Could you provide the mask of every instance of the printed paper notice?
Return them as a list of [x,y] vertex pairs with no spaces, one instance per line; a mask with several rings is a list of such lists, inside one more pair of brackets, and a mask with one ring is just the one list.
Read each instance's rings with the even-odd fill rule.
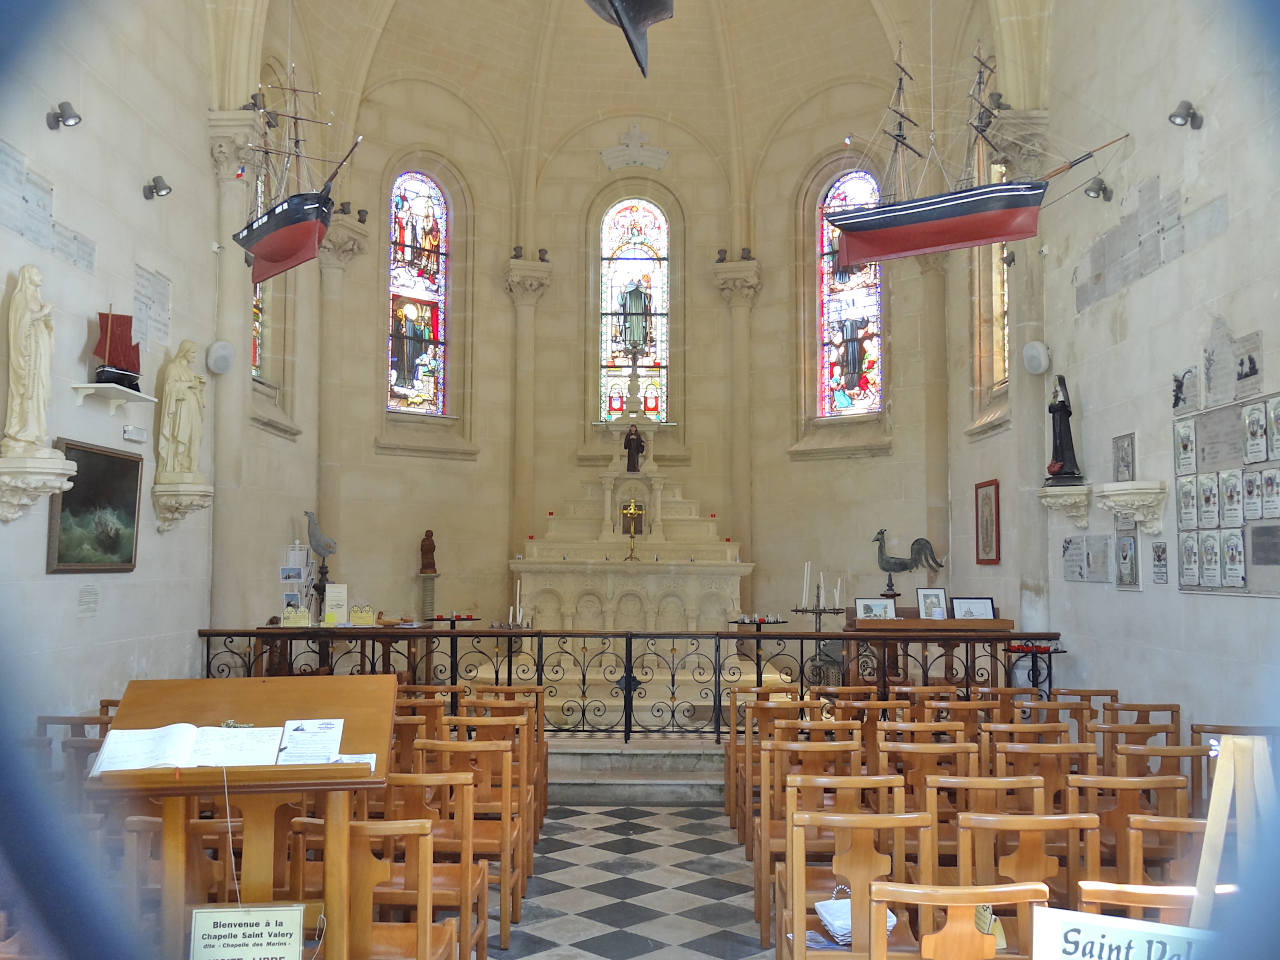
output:
[[1156,584],[1168,584],[1168,569],[1167,542],[1163,541],[1152,542],[1152,581]]
[[340,752],[343,724],[343,718],[331,719],[286,720],[277,762],[281,765],[292,764],[326,764],[336,762]]
[[1245,586],[1245,556],[1243,532],[1241,529],[1221,530],[1222,586],[1239,588]]
[[1199,474],[1197,479],[1198,501],[1198,526],[1202,528],[1215,528],[1219,526],[1220,519],[1219,500],[1219,479],[1217,473]]
[[1062,551],[1064,571],[1064,579],[1068,581],[1084,582],[1085,578],[1085,542],[1083,536],[1064,538],[1062,546]]
[[326,585],[325,590],[323,618],[323,625],[330,626],[346,623],[348,618],[347,585],[331,583]]
[[23,198],[25,206],[22,233],[24,239],[43,250],[50,250],[53,246],[53,184],[32,171],[27,170],[23,193]]
[[1245,520],[1256,520],[1262,518],[1262,476],[1260,471],[1244,471],[1243,476],[1243,514]]
[[1215,530],[1200,531],[1199,557],[1200,573],[1200,585],[1207,587],[1218,587],[1222,586],[1220,536],[1219,531]]
[[1193,420],[1187,419],[1174,424],[1173,431],[1175,475],[1180,476],[1196,473],[1196,428]]
[[1180,534],[1179,539],[1179,585],[1184,586],[1198,586],[1200,582],[1199,561],[1199,534],[1193,531]]
[[1242,471],[1238,469],[1219,472],[1220,505],[1220,526],[1225,527],[1238,527],[1243,525],[1243,488]]
[[1176,482],[1177,492],[1178,526],[1179,530],[1191,530],[1196,528],[1198,515],[1196,477],[1192,475],[1177,478]]
[[191,960],[300,960],[304,948],[303,919],[304,908],[301,903],[280,906],[197,908],[192,911],[190,953]]
[[1280,470],[1276,469],[1263,470],[1261,475],[1262,497],[1262,518],[1267,519],[1273,519],[1280,518]]
[[1267,413],[1269,445],[1269,459],[1280,460],[1280,396],[1271,398],[1267,402]]
[[1258,463],[1268,459],[1267,413],[1265,404],[1260,402],[1244,406],[1242,411],[1243,427],[1245,435],[1243,462],[1248,463]]
[[77,614],[77,619],[90,619],[96,617],[99,609],[100,595],[100,588],[95,584],[87,584],[79,587]]

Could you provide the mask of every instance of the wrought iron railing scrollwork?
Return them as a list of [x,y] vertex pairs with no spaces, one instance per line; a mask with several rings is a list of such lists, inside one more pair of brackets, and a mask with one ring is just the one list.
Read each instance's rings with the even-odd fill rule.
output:
[[431,684],[543,685],[546,707],[545,726],[550,731],[631,736],[645,734],[723,736],[731,723],[741,728],[744,714],[726,715],[730,689],[782,682],[798,685],[802,696],[810,687],[873,682],[885,698],[892,684],[944,684],[959,687],[964,697],[975,687],[1024,685],[1029,681],[1046,695],[1053,682],[1053,656],[1060,651],[1057,633],[980,635],[958,631],[905,636],[899,631],[859,631],[855,633],[707,632],[670,633],[398,628],[276,628],[203,630],[206,677],[326,673],[395,673],[409,682]]

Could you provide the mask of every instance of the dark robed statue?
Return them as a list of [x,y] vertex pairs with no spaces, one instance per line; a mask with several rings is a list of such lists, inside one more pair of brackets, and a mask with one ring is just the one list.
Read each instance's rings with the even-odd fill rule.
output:
[[644,440],[636,425],[632,424],[628,429],[623,445],[627,455],[627,472],[640,472],[639,456],[646,450]]
[[1051,418],[1052,455],[1047,468],[1049,476],[1044,485],[1078,484],[1083,481],[1076,458],[1070,426],[1071,409],[1070,400],[1064,377],[1058,374],[1051,403],[1048,408]]

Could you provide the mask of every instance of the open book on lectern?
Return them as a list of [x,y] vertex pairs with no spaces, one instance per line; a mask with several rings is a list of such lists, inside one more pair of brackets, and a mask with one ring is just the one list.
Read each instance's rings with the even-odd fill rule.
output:
[[160,767],[238,766],[276,765],[284,727],[245,727],[197,726],[187,723],[175,723],[156,729],[110,729],[88,776],[94,777],[105,771],[142,769]]

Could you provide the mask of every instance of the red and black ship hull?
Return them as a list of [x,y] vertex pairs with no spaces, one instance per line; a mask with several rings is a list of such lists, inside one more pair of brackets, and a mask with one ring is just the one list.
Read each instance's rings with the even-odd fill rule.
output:
[[1048,182],[1041,180],[990,184],[881,206],[834,211],[825,218],[840,230],[837,267],[854,271],[866,263],[1033,237],[1038,232],[1038,215]]
[[296,194],[279,203],[247,225],[232,238],[253,256],[252,283],[260,283],[316,257],[328,228],[333,202],[326,189],[320,192]]

